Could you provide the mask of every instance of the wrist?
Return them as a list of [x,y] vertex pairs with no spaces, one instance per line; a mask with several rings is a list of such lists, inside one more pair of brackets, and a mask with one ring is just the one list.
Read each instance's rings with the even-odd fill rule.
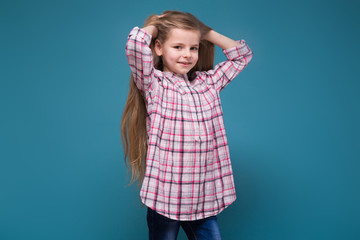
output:
[[146,31],[146,32],[152,36],[152,38],[156,38],[158,30],[157,29],[154,25],[149,25],[147,26],[142,28],[142,30]]

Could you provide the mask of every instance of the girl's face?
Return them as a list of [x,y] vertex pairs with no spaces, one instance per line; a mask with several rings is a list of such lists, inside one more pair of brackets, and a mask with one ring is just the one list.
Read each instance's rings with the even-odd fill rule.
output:
[[162,57],[163,64],[164,68],[163,71],[172,72],[178,74],[185,74],[189,72],[196,64],[198,60],[198,52],[200,40],[200,32],[195,30],[187,30],[175,28],[169,32],[166,40],[162,43],[158,40],[156,40],[155,45],[155,51],[157,55]]

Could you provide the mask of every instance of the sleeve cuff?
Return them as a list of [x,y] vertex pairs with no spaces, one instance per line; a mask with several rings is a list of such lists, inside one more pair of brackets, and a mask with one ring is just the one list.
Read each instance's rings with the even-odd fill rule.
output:
[[131,31],[129,35],[130,36],[134,35],[135,36],[138,38],[142,39],[142,41],[143,41],[148,45],[150,45],[152,37],[151,35],[142,29],[138,27],[134,27]]
[[223,50],[223,52],[228,59],[231,60],[236,58],[240,56],[242,56],[250,52],[251,52],[251,50],[248,46],[245,40],[238,40],[237,42],[241,43],[240,44],[240,45],[227,49]]

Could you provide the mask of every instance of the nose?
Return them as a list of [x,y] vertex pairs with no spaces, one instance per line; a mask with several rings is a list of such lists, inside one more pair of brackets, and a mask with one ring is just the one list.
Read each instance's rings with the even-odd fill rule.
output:
[[184,49],[183,53],[183,57],[190,57],[191,55],[190,49]]

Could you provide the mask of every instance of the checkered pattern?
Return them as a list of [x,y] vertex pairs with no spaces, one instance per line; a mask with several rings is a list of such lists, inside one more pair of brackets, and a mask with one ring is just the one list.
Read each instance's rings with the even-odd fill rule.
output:
[[145,177],[140,192],[141,198],[144,204],[159,213],[171,219],[185,221],[201,219],[218,214],[236,199],[233,176],[227,139],[224,126],[223,115],[219,94],[222,89],[244,69],[251,59],[253,54],[244,40],[239,41],[241,45],[223,51],[228,60],[215,66],[214,70],[203,72],[197,72],[197,77],[190,82],[185,74],[183,75],[160,71],[154,68],[152,53],[149,47],[152,36],[136,26],[129,34],[126,50],[128,60],[136,85],[144,97],[148,113],[147,120],[148,147]]

